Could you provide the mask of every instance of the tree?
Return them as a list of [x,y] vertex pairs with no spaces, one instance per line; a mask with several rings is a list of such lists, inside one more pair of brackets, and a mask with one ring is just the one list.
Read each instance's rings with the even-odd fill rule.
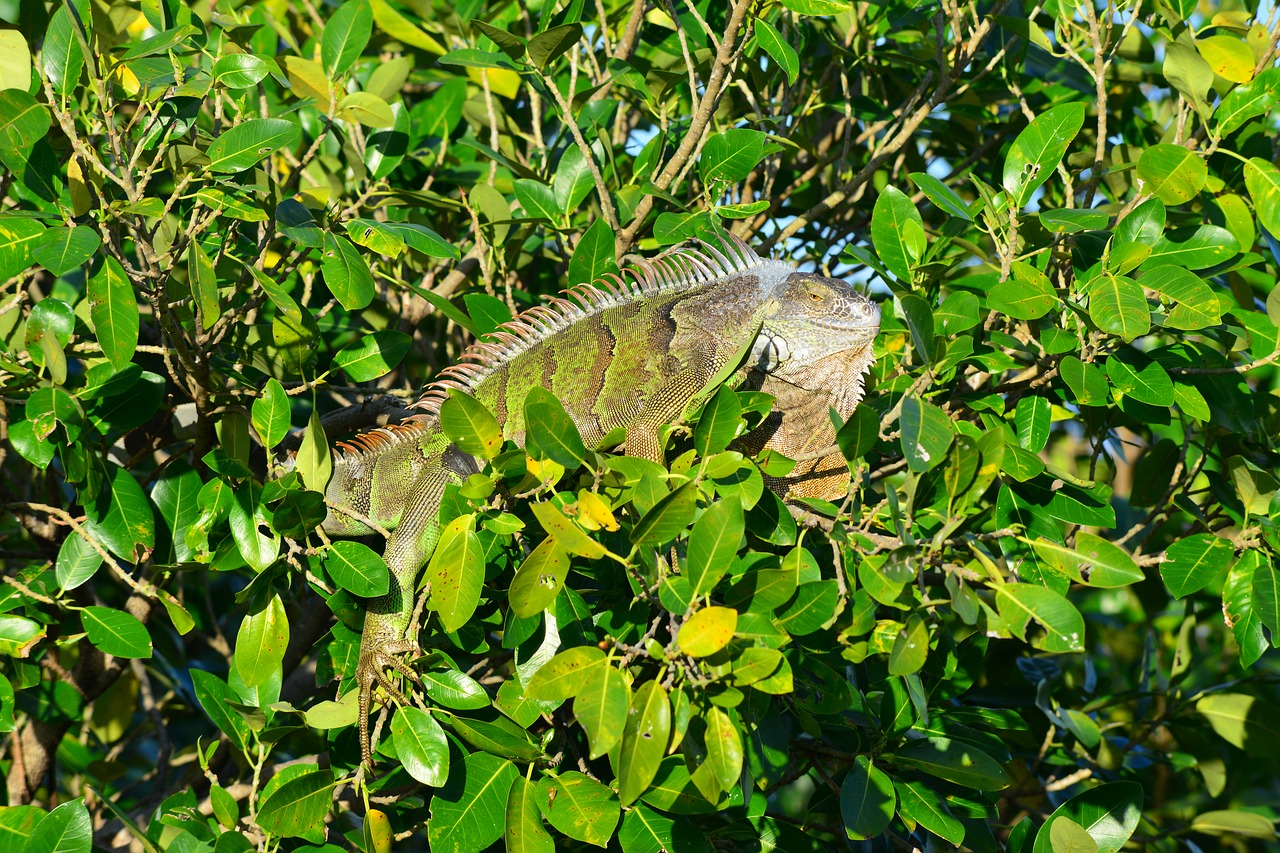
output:
[[[1277,15],[1233,3],[988,5],[832,0],[350,0],[346,2],[0,2],[0,422],[1,502],[0,725],[8,790],[0,849],[151,850],[433,849],[809,850],[965,847],[974,850],[1258,849],[1275,839],[1277,788],[1278,472],[1280,324]],[[867,283],[884,312],[867,399],[837,431],[853,480],[846,500],[785,507],[762,484],[788,460],[744,458],[728,441],[769,411],[760,394],[722,389],[711,417],[672,430],[666,467],[572,446],[572,430],[548,400],[547,442],[508,451],[447,498],[441,515],[455,535],[438,568],[474,578],[481,592],[442,628],[440,601],[426,610],[409,705],[384,697],[376,770],[361,773],[352,678],[365,598],[387,583],[376,542],[331,542],[316,534],[329,441],[404,416],[400,406],[470,341],[556,291],[721,228],[799,266]]]

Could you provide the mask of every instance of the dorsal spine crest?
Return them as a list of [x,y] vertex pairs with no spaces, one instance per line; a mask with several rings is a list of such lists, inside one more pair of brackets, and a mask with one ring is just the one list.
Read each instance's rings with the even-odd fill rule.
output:
[[491,373],[552,335],[606,309],[713,282],[775,262],[757,255],[740,237],[727,233],[720,247],[699,239],[700,249],[678,249],[650,260],[642,260],[616,273],[608,273],[595,281],[574,286],[540,304],[530,307],[468,347],[453,364],[441,371],[424,389],[420,398],[409,406],[414,413],[402,423],[375,428],[335,445],[345,459],[377,453],[399,442],[416,440],[436,418],[451,389],[470,394]]

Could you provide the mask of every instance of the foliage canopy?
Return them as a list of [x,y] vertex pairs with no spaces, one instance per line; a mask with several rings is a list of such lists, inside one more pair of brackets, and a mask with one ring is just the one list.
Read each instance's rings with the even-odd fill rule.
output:
[[[0,851],[176,850],[415,849],[827,850],[957,846],[980,851],[1247,849],[1272,843],[1280,793],[1275,634],[1280,628],[1280,383],[1277,11],[1212,0],[1100,5],[821,0],[220,0],[194,8],[168,0],[0,0],[0,502],[0,720],[9,805],[0,809]],[[383,714],[377,772],[360,774],[352,684],[364,599],[388,588],[378,544],[318,537],[331,440],[388,418],[469,341],[558,290],[721,227],[804,267],[867,282],[885,315],[867,400],[837,433],[854,481],[844,501],[808,501],[800,522],[763,486],[788,460],[744,458],[729,442],[769,410],[762,395],[721,389],[696,423],[672,430],[666,467],[587,449],[552,396],[535,401],[538,430],[527,449],[503,446],[484,410],[459,397],[447,416],[451,439],[491,463],[446,498],[444,538],[424,575],[457,581],[430,587],[412,703]]]

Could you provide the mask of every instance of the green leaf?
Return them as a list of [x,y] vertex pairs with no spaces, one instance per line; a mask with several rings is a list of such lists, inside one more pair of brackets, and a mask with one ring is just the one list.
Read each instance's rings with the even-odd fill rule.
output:
[[1196,701],[1195,710],[1207,720],[1218,735],[1237,748],[1262,755],[1274,755],[1276,744],[1280,742],[1280,727],[1274,713],[1274,707],[1252,695],[1237,693],[1213,693],[1202,697]]
[[746,128],[732,128],[710,135],[699,158],[699,170],[704,184],[716,181],[735,183],[745,180],[769,152],[773,149],[764,133]]
[[562,701],[576,696],[584,684],[585,676],[598,667],[605,666],[605,653],[593,646],[578,646],[559,652],[539,669],[529,681],[525,688],[525,695],[529,698],[542,701]]
[[743,749],[740,732],[728,715],[718,707],[712,706],[705,711],[706,730],[704,735],[707,749],[706,766],[710,767],[722,790],[730,790],[739,783],[742,774],[743,760]]
[[1033,320],[1044,316],[1058,304],[1058,297],[1047,277],[1037,269],[1024,262],[1016,262],[1011,267],[1012,277],[993,286],[987,297],[988,307],[1020,320]]
[[686,559],[683,570],[693,588],[694,596],[708,595],[715,587],[728,568],[744,534],[744,515],[740,501],[735,498],[725,498],[714,503],[705,510],[694,525],[689,540]]
[[515,767],[508,761],[483,752],[475,752],[466,756],[464,773],[457,779],[452,778],[431,800],[427,837],[432,853],[475,853],[498,841],[503,834],[509,791],[519,775]]
[[1180,598],[1203,589],[1231,562],[1234,552],[1230,542],[1209,533],[1200,533],[1178,540],[1166,549],[1164,562],[1160,563],[1160,573],[1170,591],[1175,597]]
[[852,462],[861,458],[875,445],[879,438],[880,416],[872,407],[860,403],[858,407],[837,431],[836,442],[846,460]]
[[1180,145],[1170,144],[1157,144],[1143,151],[1137,166],[1138,175],[1144,182],[1143,191],[1156,195],[1167,205],[1177,205],[1191,200],[1204,188],[1208,175],[1208,164],[1196,153]]
[[[46,136],[51,126],[51,117],[49,111],[24,89],[10,88],[0,91],[0,149],[19,151],[30,149],[36,142]],[[8,31],[20,39],[21,35],[15,31]]]
[[343,369],[351,380],[357,382],[366,382],[383,376],[398,366],[413,345],[411,336],[395,330],[381,330],[365,336],[346,346],[334,356],[334,363]]
[[617,764],[618,793],[622,806],[628,806],[635,802],[655,778],[671,736],[671,708],[667,693],[657,681],[647,681],[636,690],[627,718]]
[[1263,814],[1238,810],[1214,810],[1199,814],[1191,822],[1191,831],[1218,836],[1238,836],[1273,841],[1277,838],[1274,821]]
[[928,625],[919,614],[912,614],[904,627],[895,637],[888,661],[889,675],[902,676],[917,672],[925,665],[929,649],[929,634]]
[[740,432],[742,425],[742,409],[734,390],[723,384],[706,404],[696,425],[694,433],[694,446],[700,456],[707,457],[723,451]]
[[507,853],[554,853],[555,843],[543,825],[539,802],[544,800],[544,795],[535,784],[528,780],[517,777],[513,782],[508,795],[505,816],[505,838]]
[[593,282],[598,280],[607,273],[617,272],[618,268],[614,254],[615,236],[612,230],[604,219],[600,218],[595,220],[583,234],[574,250],[569,266],[569,285],[574,285]]
[[1250,82],[1233,88],[1222,100],[1213,114],[1216,132],[1220,135],[1224,136],[1233,132],[1254,117],[1267,114],[1280,102],[1280,68],[1267,68]]
[[638,546],[649,544],[660,546],[676,538],[689,524],[696,510],[698,490],[695,483],[691,482],[681,486],[661,500],[643,516],[631,531],[629,537],[632,544]]
[[90,18],[89,4],[85,1],[73,4],[63,4],[58,6],[50,17],[41,52],[42,67],[55,92],[60,95],[71,94],[78,86],[84,70],[84,55],[75,31],[71,11],[74,6],[80,21],[86,21]]
[[1106,373],[1113,386],[1127,396],[1144,403],[1166,408],[1175,402],[1173,381],[1160,363],[1149,359],[1138,351],[1126,349],[1109,356],[1105,365]]
[[136,659],[146,659],[152,657],[152,643],[145,626],[136,617],[124,611],[98,606],[88,606],[81,612],[82,622],[92,644],[103,652],[118,657]]
[[474,531],[474,515],[467,514],[457,517],[443,528],[439,542],[426,571],[425,579],[431,586],[429,605],[439,616],[442,628],[447,634],[456,631],[468,622],[479,603],[485,575],[483,548]]
[[621,816],[618,798],[614,791],[588,776],[575,771],[569,771],[554,777],[544,777],[539,786],[540,791],[550,804],[547,810],[547,818],[551,825],[570,838],[603,848],[608,845]]
[[539,451],[539,455],[572,470],[584,464],[587,452],[576,425],[555,396],[544,388],[533,386],[525,397],[524,414],[528,449]]
[[782,5],[799,15],[812,16],[823,16],[836,15],[850,9],[850,0],[782,0]]
[[1247,161],[1244,168],[1246,186],[1253,201],[1259,224],[1273,235],[1280,232],[1280,170],[1273,164],[1255,156]]
[[449,774],[450,758],[449,745],[445,732],[432,715],[416,707],[406,706],[398,709],[391,723],[392,736],[397,756],[406,771],[416,780],[431,787],[443,787]]
[[1163,233],[1153,245],[1151,254],[1142,266],[1146,269],[1164,265],[1180,266],[1192,270],[1206,269],[1229,260],[1241,251],[1239,242],[1231,232],[1219,226],[1206,224],[1195,228],[1187,228]]
[[910,818],[934,834],[957,846],[961,845],[966,835],[966,828],[952,813],[938,793],[920,781],[896,781],[895,786],[900,811],[905,816]]
[[1128,553],[1113,543],[1091,533],[1080,531],[1076,536],[1074,549],[1041,539],[1030,542],[1039,555],[1082,583],[1101,588],[1113,588],[1126,586],[1144,580],[1144,573]]
[[632,694],[625,678],[618,669],[607,664],[586,668],[582,684],[577,689],[573,707],[574,715],[587,735],[590,748],[589,757],[593,760],[609,752],[622,738]]
[[798,53],[782,36],[775,27],[763,19],[757,19],[755,27],[756,38],[759,45],[786,73],[789,84],[794,86],[798,78],[800,66]]
[[374,281],[367,261],[347,238],[327,232],[324,236],[324,249],[322,254],[321,267],[325,282],[330,291],[342,306],[349,311],[359,310],[368,306],[373,300],[375,293]]
[[250,737],[250,731],[243,717],[233,711],[227,703],[237,700],[227,683],[211,673],[200,669],[191,668],[190,673],[196,698],[201,707],[217,727],[227,736],[233,747],[243,752],[247,747]]
[[219,303],[218,282],[212,261],[198,240],[191,240],[188,256],[188,280],[203,329],[209,330],[221,315]]
[[335,114],[337,118],[350,123],[357,123],[373,129],[389,129],[395,126],[396,118],[389,104],[378,96],[365,92],[354,92],[344,96],[338,103]]
[[332,474],[333,462],[329,447],[320,418],[319,412],[313,408],[303,440],[296,457],[296,469],[311,490],[323,493]]
[[548,537],[529,554],[517,570],[509,588],[508,597],[513,614],[521,618],[530,618],[551,606],[562,588],[569,571],[569,558],[563,546],[554,537]]
[[594,181],[588,161],[580,149],[575,145],[568,147],[558,163],[552,183],[552,187],[558,210],[562,213],[575,212],[594,186]]
[[324,555],[324,568],[335,583],[355,595],[369,598],[385,595],[389,589],[390,578],[388,568],[382,557],[367,546],[353,541],[336,541]]
[[999,610],[1011,632],[1020,639],[1026,640],[1029,623],[1034,620],[1042,631],[1029,638],[1034,647],[1053,652],[1083,652],[1085,627],[1082,615],[1064,596],[1046,587],[1024,582],[1003,584],[996,589]]
[[638,802],[626,812],[618,836],[619,843],[624,853],[670,853],[675,850],[681,853],[707,853],[710,849],[706,835],[685,818],[679,816],[669,817]]
[[237,634],[234,657],[237,671],[247,687],[257,687],[265,684],[279,671],[289,640],[289,624],[283,603],[278,594],[272,593],[261,610],[247,615],[241,624]]
[[253,87],[273,71],[274,62],[251,54],[239,53],[222,56],[212,65],[211,76],[215,85],[221,85],[230,89],[244,89]]
[[266,796],[258,811],[256,823],[264,830],[274,835],[289,837],[303,836],[315,827],[320,826],[333,806],[333,791],[335,783],[331,770],[317,768],[303,772],[286,781]]
[[69,533],[60,547],[55,566],[55,574],[59,588],[65,591],[77,588],[92,578],[104,561],[102,557],[81,533]]
[[514,190],[516,197],[527,216],[555,222],[559,220],[563,213],[557,203],[555,195],[550,187],[539,181],[524,178],[514,181]]
[[1261,561],[1257,552],[1245,552],[1228,573],[1223,589],[1223,615],[1240,647],[1240,661],[1242,666],[1249,667],[1265,652],[1270,645],[1258,613],[1259,608],[1255,607],[1253,586]]
[[[44,266],[55,276],[61,276],[76,269],[89,260],[101,245],[101,238],[96,230],[88,226],[79,225],[72,227],[49,228],[32,244],[31,253],[32,259]],[[118,276],[129,284],[121,268]]]
[[1052,850],[1058,853],[1096,853],[1097,845],[1085,830],[1069,818],[1063,817],[1050,819],[1042,828],[1039,835],[1049,838]]
[[110,470],[109,487],[102,490],[96,503],[97,521],[90,520],[86,525],[90,533],[102,542],[115,555],[131,563],[145,558],[155,546],[155,525],[151,506],[140,486],[131,474],[124,469],[113,465]]
[[[891,186],[887,186],[878,196],[873,211],[871,225],[871,236],[877,254],[886,267],[902,284],[911,284],[911,267],[920,259],[921,253],[917,250],[923,243],[923,220],[908,196]],[[919,232],[920,244],[911,243],[911,233]]]
[[424,689],[433,702],[445,707],[460,710],[468,710],[488,707],[491,703],[488,695],[482,686],[468,675],[453,669],[431,670],[422,675]]
[[226,130],[213,141],[207,152],[210,162],[207,168],[212,171],[228,173],[244,171],[282,148],[293,147],[301,138],[301,130],[298,125],[286,119],[274,118],[258,118],[245,121]]
[[1060,364],[1061,375],[1079,403],[1090,406],[1105,405],[1109,400],[1109,385],[1101,368],[1094,364],[1087,364],[1072,355],[1066,355]]
[[288,433],[290,422],[290,405],[288,397],[282,385],[272,377],[266,383],[260,396],[254,400],[251,409],[251,421],[266,448],[271,449],[280,443]]
[[943,462],[953,439],[953,435],[950,420],[942,410],[927,402],[908,395],[902,399],[901,422],[901,447],[911,470],[920,473],[927,471]]
[[525,54],[526,39],[520,37],[480,20],[471,20],[470,26],[489,38],[509,57],[514,60],[520,60]]
[[934,320],[929,304],[923,299],[913,294],[901,294],[898,298],[904,319],[910,331],[913,345],[919,359],[927,364],[931,364],[933,360]]
[[1027,396],[1018,401],[1015,410],[1015,427],[1019,445],[1032,453],[1040,453],[1046,445],[1050,429],[1051,404],[1047,398],[1036,396]]
[[1141,286],[1130,278],[1104,273],[1093,280],[1089,288],[1089,316],[1101,331],[1121,337],[1126,343],[1150,332],[1150,314]]
[[[376,179],[386,178],[393,174],[403,161],[408,151],[410,139],[411,121],[410,112],[402,101],[396,101],[389,104],[393,124],[370,135],[364,154],[364,162],[370,173]],[[459,252],[458,248],[445,245],[446,251]],[[382,64],[374,73],[391,66],[388,64]],[[407,226],[411,223],[397,223]],[[373,79],[372,75],[369,81],[372,85]],[[398,58],[407,61],[408,57]]]
[[1219,324],[1221,320],[1219,303],[1211,288],[1198,276],[1182,268],[1171,266],[1160,266],[1153,269],[1148,269],[1141,275],[1140,284],[1156,292],[1175,304],[1165,318],[1165,326],[1173,329],[1196,330]]
[[893,754],[893,761],[964,787],[980,791],[996,791],[1008,787],[1012,781],[1000,763],[984,752],[971,745],[946,737],[931,736],[907,742]]
[[1088,833],[1101,853],[1118,853],[1135,831],[1142,815],[1143,787],[1130,780],[1103,784],[1077,795],[1066,801],[1053,812],[1037,834],[1032,853],[1053,853],[1057,848],[1051,844],[1049,827],[1058,818],[1066,818]]
[[89,853],[92,846],[92,821],[82,798],[60,804],[50,811],[35,825],[21,849],[27,853]]
[[794,636],[804,636],[819,631],[834,619],[840,606],[840,595],[837,582],[833,580],[819,580],[799,584],[791,601],[778,612],[778,625]]
[[1258,619],[1269,628],[1273,636],[1280,636],[1280,574],[1269,555],[1261,552],[1252,552],[1252,558],[1256,565],[1252,574],[1251,587],[1251,595],[1254,613]]
[[26,270],[32,264],[32,247],[40,242],[47,229],[42,223],[34,220],[15,218],[0,218],[0,279],[6,280]]
[[534,65],[540,69],[544,69],[558,58],[574,47],[583,36],[583,28],[578,22],[549,28],[528,40],[527,53]]
[[46,631],[43,625],[25,617],[0,613],[0,653],[14,658],[25,658],[29,656],[33,646],[45,637]]
[[710,606],[698,610],[681,625],[677,637],[678,645],[683,653],[695,658],[707,657],[723,649],[732,639],[736,629],[738,612],[728,607]]
[[334,78],[348,71],[362,53],[372,34],[373,14],[367,0],[345,0],[329,18],[325,25],[321,42],[321,61],[327,76]]
[[502,432],[494,416],[483,403],[463,391],[450,389],[448,398],[441,404],[440,413],[441,426],[447,437],[465,453],[490,460],[496,457],[503,444]]
[[1086,111],[1084,102],[1074,102],[1052,108],[1038,116],[1020,133],[1010,148],[1004,164],[1002,183],[1016,208],[1021,209],[1028,203],[1033,193],[1049,179],[1065,154],[1068,147],[1083,125]]
[[892,781],[884,771],[875,766],[867,755],[858,755],[841,785],[839,801],[841,814],[846,833],[850,839],[863,840],[877,837],[886,830],[894,815],[897,801]]
[[1215,76],[1212,67],[1204,60],[1188,38],[1184,38],[1167,46],[1162,71],[1168,82],[1188,99],[1202,117],[1206,117],[1212,112],[1206,100]]
[[953,190],[937,178],[925,172],[912,172],[909,176],[916,185],[936,207],[948,214],[967,221],[973,221],[973,215],[968,204]]

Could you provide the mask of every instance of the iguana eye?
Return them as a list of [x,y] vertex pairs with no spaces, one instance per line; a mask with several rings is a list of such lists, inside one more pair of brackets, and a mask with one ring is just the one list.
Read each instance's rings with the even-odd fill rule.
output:
[[814,291],[810,291],[809,296],[810,300],[815,303],[822,302],[824,297],[821,293]]

